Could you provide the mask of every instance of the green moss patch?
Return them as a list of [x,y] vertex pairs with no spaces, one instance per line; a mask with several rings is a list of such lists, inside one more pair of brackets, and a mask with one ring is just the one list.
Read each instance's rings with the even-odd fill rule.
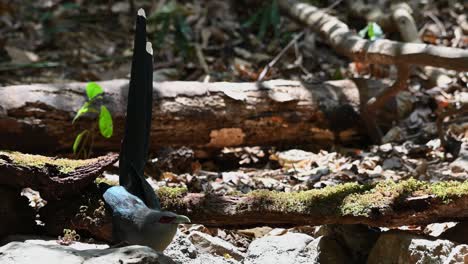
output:
[[168,208],[181,208],[185,206],[185,203],[183,202],[183,198],[187,193],[188,192],[187,188],[179,187],[175,188],[165,187],[161,187],[157,192],[157,193],[160,198],[161,205],[163,206],[163,209]]
[[384,214],[397,208],[409,197],[415,197],[430,196],[443,202],[448,203],[454,199],[468,195],[468,181],[462,182],[451,181],[447,182],[431,183],[410,179],[401,182],[385,181],[376,184],[360,185],[356,183],[347,183],[321,189],[289,193],[261,190],[255,191],[246,195],[246,203],[237,205],[239,210],[245,210],[250,206],[254,209],[264,210],[270,212],[274,211],[279,212],[317,215],[358,216],[369,217],[376,213],[380,214]]
[[386,181],[378,183],[377,185],[364,193],[358,194],[351,194],[344,199],[341,211],[343,215],[364,216],[371,216],[373,211],[385,212],[387,210],[391,210],[403,202],[406,198],[427,195],[433,196],[448,204],[453,199],[468,195],[468,181],[462,182],[450,181],[446,182],[430,183],[413,179],[409,179],[401,182]]
[[255,191],[246,195],[253,199],[253,206],[263,208],[267,210],[286,212],[294,212],[296,213],[324,215],[337,213],[345,197],[351,194],[364,192],[371,187],[367,185],[360,185],[356,183],[346,183],[340,185],[307,191],[286,193],[281,192],[261,190]]
[[115,186],[119,185],[119,182],[118,181],[110,180],[104,177],[97,177],[95,180],[95,184],[98,185],[101,183],[103,183],[111,186]]
[[[73,171],[78,167],[85,166],[91,163],[95,162],[96,159],[81,160],[77,160],[60,158],[54,158],[38,155],[26,154],[18,152],[10,151],[0,151],[0,161],[2,161],[1,156],[6,156],[14,163],[21,166],[30,167],[40,168],[41,169],[48,165],[56,167],[60,172],[65,174],[69,173]],[[2,163],[5,163],[4,159]]]
[[[385,181],[374,184],[361,185],[357,183],[347,183],[320,189],[289,193],[264,190],[258,190],[245,194],[236,194],[240,199],[236,206],[237,211],[248,210],[270,212],[277,212],[322,216],[354,216],[371,217],[376,215],[383,215],[394,210],[401,210],[407,198],[429,196],[428,199],[435,199],[441,202],[448,203],[457,198],[468,196],[468,181],[460,182],[453,181],[432,183],[410,179],[401,182]],[[157,191],[164,209],[184,209],[187,205],[183,198],[188,192],[187,188],[176,188],[162,187]],[[206,194],[204,199],[210,199],[210,194]],[[100,177],[96,181],[105,181]],[[116,185],[113,181],[110,185]]]

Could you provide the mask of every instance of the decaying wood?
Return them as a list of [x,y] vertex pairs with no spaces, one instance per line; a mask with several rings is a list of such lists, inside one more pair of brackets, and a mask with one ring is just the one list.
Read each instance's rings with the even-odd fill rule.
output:
[[[333,126],[340,125],[341,141],[345,143],[355,142],[366,135],[362,132],[358,113],[352,109],[359,109],[359,93],[356,84],[352,80],[333,81],[317,84],[307,84],[294,81],[277,80],[260,83],[223,83],[179,82],[154,83],[154,110],[151,135],[151,150],[161,147],[179,147],[184,146],[203,150],[218,149],[231,146],[252,145],[266,146],[305,145],[324,147],[333,143]],[[51,153],[62,151],[70,152],[75,136],[83,129],[89,128],[95,120],[91,117],[80,119],[73,126],[71,121],[78,110],[85,101],[85,83],[69,83],[67,84],[40,84],[0,87],[0,149],[13,149],[31,153],[47,150]],[[128,85],[127,79],[99,82],[105,91],[104,104],[109,108],[114,120],[114,135],[109,139],[95,137],[93,149],[97,152],[119,151],[122,136]],[[383,86],[380,82],[367,81],[374,96]],[[352,111],[341,111],[347,107]]]
[[85,160],[80,160],[58,159],[35,155],[24,154],[16,152],[8,152],[0,151],[0,185],[9,186],[15,189],[20,189],[28,187],[32,187],[36,190],[42,193],[45,199],[60,199],[66,196],[72,196],[80,193],[83,189],[94,181],[97,176],[101,175],[104,170],[114,163],[118,158],[118,154],[110,154],[97,158]]

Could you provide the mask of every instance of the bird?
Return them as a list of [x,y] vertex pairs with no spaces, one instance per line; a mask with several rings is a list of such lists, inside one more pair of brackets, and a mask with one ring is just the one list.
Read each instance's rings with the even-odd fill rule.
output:
[[153,85],[152,71],[153,65],[153,52],[151,42],[146,41],[146,16],[143,8],[137,11],[134,45],[128,94],[127,111],[124,136],[121,145],[119,160],[119,186],[114,186],[106,189],[103,196],[105,202],[112,212],[112,239],[117,243],[148,246],[157,251],[163,251],[171,242],[177,231],[178,224],[190,223],[190,219],[186,216],[162,210],[158,196],[144,177],[144,167],[147,160],[152,117]]

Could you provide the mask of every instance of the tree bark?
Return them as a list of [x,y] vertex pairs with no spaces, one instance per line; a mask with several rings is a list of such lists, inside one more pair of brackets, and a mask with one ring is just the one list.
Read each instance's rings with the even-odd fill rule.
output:
[[[365,137],[358,112],[359,107],[359,94],[357,85],[352,80],[333,81],[317,84],[305,84],[300,82],[276,80],[260,83],[220,83],[174,82],[154,83],[153,123],[150,144],[153,151],[160,147],[178,147],[185,146],[201,150],[216,150],[224,147],[245,145],[272,146],[309,145],[319,147],[326,147],[333,143],[334,135],[341,133],[341,143],[352,143]],[[96,120],[92,117],[84,117],[72,125],[72,120],[77,111],[85,101],[85,83],[71,83],[67,84],[37,84],[0,87],[0,149],[12,149],[32,153],[48,151],[49,153],[70,152],[75,136],[84,129],[90,128]],[[93,147],[94,152],[119,151],[122,137],[128,84],[127,79],[99,82],[105,92],[103,103],[109,108],[114,120],[114,134],[109,140],[96,135]],[[371,88],[371,94],[377,94],[383,85],[376,81],[366,81]]]

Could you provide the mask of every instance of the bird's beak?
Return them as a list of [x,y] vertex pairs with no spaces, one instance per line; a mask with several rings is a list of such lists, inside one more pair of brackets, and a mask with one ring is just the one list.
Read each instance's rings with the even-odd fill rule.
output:
[[175,218],[175,223],[179,224],[190,223],[191,223],[191,221],[187,216],[181,215],[177,215],[176,220]]

